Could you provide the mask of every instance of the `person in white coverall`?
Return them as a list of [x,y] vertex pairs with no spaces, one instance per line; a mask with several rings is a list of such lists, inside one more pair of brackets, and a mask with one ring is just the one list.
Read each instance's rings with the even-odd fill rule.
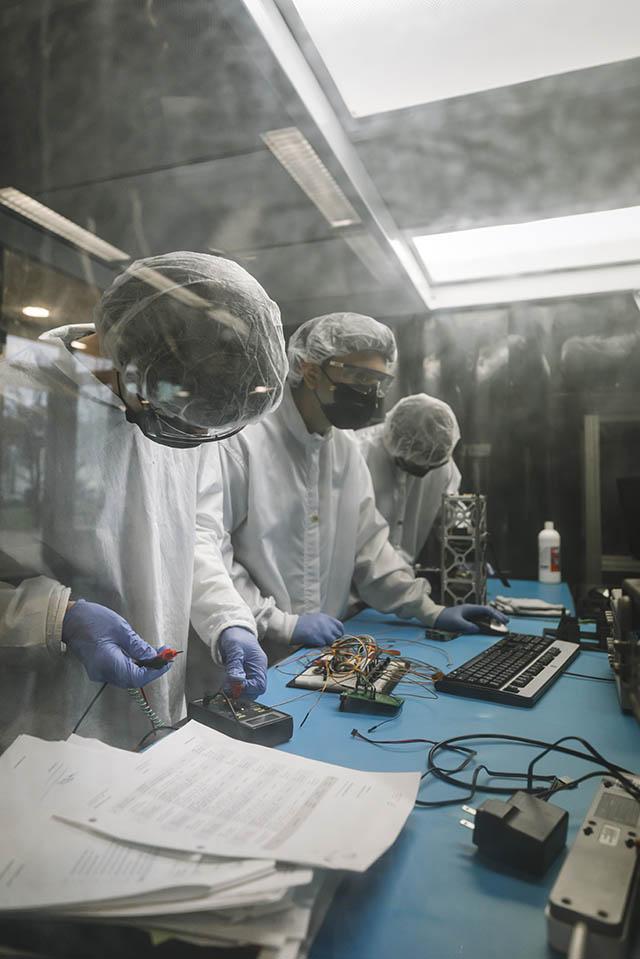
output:
[[450,406],[438,399],[422,393],[403,398],[387,413],[384,422],[355,432],[356,436],[372,477],[377,508],[389,525],[391,545],[402,552],[409,563],[416,562],[426,543],[441,508],[443,494],[458,493],[462,476],[451,456],[460,438],[458,422]]
[[[190,617],[235,694],[259,695],[266,687],[266,658],[258,642],[253,616],[235,590],[221,558],[219,524],[221,491],[217,442],[279,405],[287,366],[279,310],[258,283],[237,264],[218,257],[188,252],[167,254],[135,262],[105,291],[92,324],[58,329],[4,357],[0,367],[0,743],[5,747],[21,731],[49,739],[68,737],[103,683],[107,683],[79,728],[82,734],[131,749],[151,725],[125,689],[144,686],[149,703],[163,724],[172,725],[184,715],[185,654],[160,670],[144,666],[164,645],[185,651]],[[78,339],[85,350],[71,349]]]
[[389,528],[376,508],[371,476],[351,430],[366,425],[376,413],[391,379],[397,350],[391,330],[370,317],[352,313],[337,313],[309,320],[292,335],[288,351],[291,372],[280,408],[221,445],[220,452],[224,489],[224,523],[228,536],[225,546],[236,587],[254,614],[259,636],[269,641],[271,654],[282,656],[289,644],[318,646],[330,643],[344,633],[340,619],[347,610],[352,580],[359,595],[369,606],[450,630],[478,631],[465,614],[475,610],[490,611],[484,607],[445,609],[431,601],[426,580],[416,579],[411,568],[389,542]]

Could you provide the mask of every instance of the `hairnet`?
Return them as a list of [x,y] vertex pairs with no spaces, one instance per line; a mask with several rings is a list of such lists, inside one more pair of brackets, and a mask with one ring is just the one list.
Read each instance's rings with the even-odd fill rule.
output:
[[421,393],[401,399],[389,412],[385,419],[383,431],[383,442],[391,457],[398,457],[422,467],[430,467],[442,464],[450,459],[455,446],[461,437],[457,420],[450,406],[439,399]]
[[106,290],[96,309],[95,322],[102,349],[110,355],[129,389],[141,396],[158,411],[193,425],[222,432],[242,427],[279,405],[287,364],[279,309],[257,281],[235,262],[220,257],[192,252],[176,252],[134,261]]
[[397,353],[395,339],[391,329],[371,317],[351,312],[340,312],[317,317],[304,323],[293,334],[288,345],[289,371],[289,381],[293,387],[302,381],[302,361],[320,364],[330,358],[360,352],[376,352],[381,354],[391,366],[395,361]]

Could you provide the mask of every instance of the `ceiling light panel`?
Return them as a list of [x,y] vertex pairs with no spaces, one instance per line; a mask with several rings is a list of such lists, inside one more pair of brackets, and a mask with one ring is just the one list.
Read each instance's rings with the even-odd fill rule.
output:
[[31,221],[47,232],[54,234],[90,254],[106,262],[122,262],[130,259],[128,254],[116,248],[89,231],[30,197],[11,187],[0,188],[0,204],[21,216]]
[[295,126],[269,131],[261,135],[264,142],[276,158],[334,229],[360,223],[360,218],[348,199],[307,139]]
[[640,2],[636,0],[501,0],[335,0],[292,0],[352,115],[358,117],[472,93],[640,56]]
[[505,225],[431,235],[414,235],[412,239],[433,283],[452,283],[563,270],[576,270],[640,261],[640,206],[548,219],[526,223]]

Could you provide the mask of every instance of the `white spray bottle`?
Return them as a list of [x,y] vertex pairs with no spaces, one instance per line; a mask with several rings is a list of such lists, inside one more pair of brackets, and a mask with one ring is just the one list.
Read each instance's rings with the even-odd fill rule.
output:
[[555,529],[553,521],[546,521],[543,528],[538,535],[538,578],[541,583],[561,583],[560,557],[560,533]]

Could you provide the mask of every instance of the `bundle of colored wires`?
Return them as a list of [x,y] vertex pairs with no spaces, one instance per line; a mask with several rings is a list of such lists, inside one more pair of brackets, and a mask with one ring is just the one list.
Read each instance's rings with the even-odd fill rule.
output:
[[[345,635],[323,650],[306,650],[299,656],[276,668],[285,675],[300,676],[299,668],[291,671],[298,664],[303,665],[303,672],[313,665],[323,679],[315,700],[300,724],[304,724],[324,693],[328,691],[352,691],[358,687],[375,691],[374,681],[376,668],[383,661],[383,657],[401,657],[401,663],[409,666],[398,682],[402,684],[419,687],[423,693],[401,691],[403,696],[417,699],[438,698],[430,685],[442,675],[439,668],[427,662],[403,656],[397,649],[381,645],[370,635]],[[281,707],[316,691],[312,690],[276,705]],[[414,644],[419,643],[430,648],[428,643],[402,640]],[[445,652],[446,659],[450,663],[450,656]]]

